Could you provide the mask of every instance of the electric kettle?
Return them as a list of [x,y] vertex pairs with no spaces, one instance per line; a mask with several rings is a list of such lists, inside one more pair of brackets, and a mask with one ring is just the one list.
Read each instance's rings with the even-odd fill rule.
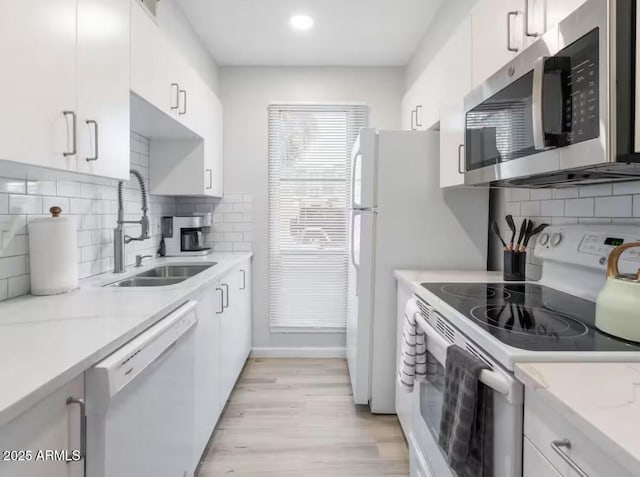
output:
[[628,243],[615,248],[609,256],[606,282],[598,297],[596,307],[596,327],[600,330],[613,336],[640,343],[640,270],[635,274],[620,274],[618,268],[619,259],[623,252],[632,247],[640,247],[640,243]]

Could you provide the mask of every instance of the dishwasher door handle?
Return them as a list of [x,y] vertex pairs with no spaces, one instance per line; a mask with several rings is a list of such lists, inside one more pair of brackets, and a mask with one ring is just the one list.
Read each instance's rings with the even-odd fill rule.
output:
[[84,460],[86,457],[87,426],[86,421],[86,408],[85,401],[80,398],[68,397],[66,401],[67,406],[72,405],[78,405],[80,409],[80,450],[79,448],[80,456],[80,460]]

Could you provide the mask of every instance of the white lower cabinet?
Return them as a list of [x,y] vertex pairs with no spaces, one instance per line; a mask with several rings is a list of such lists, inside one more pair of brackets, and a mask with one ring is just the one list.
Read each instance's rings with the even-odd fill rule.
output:
[[531,442],[526,436],[523,443],[523,477],[562,477],[559,473]]
[[[65,457],[79,456],[83,446],[81,428],[84,417],[80,404],[75,399],[84,399],[84,376],[79,376],[38,403],[26,412],[4,426],[0,430],[0,477],[82,477],[84,473],[84,461],[66,462]],[[75,400],[68,403],[68,398]]]
[[197,468],[199,462],[222,411],[222,402],[220,398],[220,345],[221,341],[219,312],[221,311],[222,304],[220,282],[216,281],[207,286],[196,295],[198,322],[195,333],[196,358],[195,363],[195,405],[194,428],[194,458],[193,469]]
[[223,292],[223,311],[220,315],[221,331],[221,399],[224,405],[230,394],[251,350],[251,305],[250,272],[249,261],[241,264],[222,277],[220,281],[220,286]]
[[[601,476],[632,477],[634,474],[622,466],[599,445],[586,434],[568,421],[559,411],[555,409],[533,391],[527,389],[525,395],[525,410],[524,425],[525,443],[523,461],[524,477],[575,477],[582,475],[597,477]],[[580,469],[585,474],[581,474],[576,469]]]
[[194,469],[196,468],[217,423],[226,402],[248,357],[252,345],[251,332],[252,326],[251,303],[251,261],[247,259],[201,290],[194,297],[197,302],[198,325],[196,329],[195,404]]

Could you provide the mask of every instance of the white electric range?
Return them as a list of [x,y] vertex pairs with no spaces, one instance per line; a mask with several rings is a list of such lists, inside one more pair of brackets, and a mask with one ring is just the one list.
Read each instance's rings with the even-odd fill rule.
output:
[[[543,262],[543,276],[539,282],[506,282],[499,280],[466,280],[466,272],[435,274],[429,279],[414,284],[415,295],[407,306],[413,310],[419,325],[425,332],[430,364],[427,379],[414,389],[412,400],[412,432],[410,437],[412,476],[447,477],[453,476],[437,443],[439,430],[447,347],[454,343],[486,362],[492,370],[483,371],[480,380],[493,390],[494,412],[494,477],[520,477],[522,472],[523,387],[513,376],[514,365],[519,362],[560,361],[640,361],[640,345],[611,337],[595,329],[595,300],[605,281],[607,258],[611,250],[621,243],[640,242],[640,227],[608,225],[570,225],[549,227],[537,239],[534,255]],[[640,267],[640,249],[633,249],[623,255],[619,265],[622,272],[635,271]]]

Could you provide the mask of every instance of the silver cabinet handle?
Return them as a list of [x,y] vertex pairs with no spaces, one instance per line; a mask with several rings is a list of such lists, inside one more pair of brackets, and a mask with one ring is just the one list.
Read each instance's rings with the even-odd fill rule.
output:
[[514,52],[518,52],[519,48],[515,48],[511,46],[511,17],[513,16],[517,17],[518,13],[517,11],[511,11],[507,13],[507,49],[510,51]]
[[[180,93],[179,84],[177,83],[172,83],[171,85],[170,102],[170,107],[172,110],[180,108],[179,107],[179,97]],[[175,90],[175,96],[174,93],[174,88]],[[175,97],[175,102],[174,100]]]
[[95,152],[93,157],[88,157],[87,156],[86,161],[94,161],[98,160],[99,156],[99,127],[97,121],[93,120],[86,120],[86,124],[89,125],[93,125],[94,127],[94,144]]
[[77,115],[75,111],[66,110],[62,112],[64,116],[71,115],[72,117],[72,150],[69,152],[63,152],[63,156],[67,157],[70,156],[76,155],[77,151]]
[[539,36],[539,33],[535,32],[531,32],[529,29],[529,17],[530,7],[529,9],[530,0],[524,0],[524,15],[525,35],[528,37],[534,37],[534,38]]
[[187,94],[186,90],[179,90],[179,93],[183,99],[182,104],[183,108],[178,110],[179,115],[185,115],[187,112]]
[[78,398],[68,397],[66,401],[67,406],[74,404],[77,404],[80,408],[80,457],[83,461],[86,457],[86,441],[87,437],[86,426],[86,409],[85,400]]
[[[223,304],[223,309],[228,308],[229,306],[229,288],[228,284],[222,283],[220,286],[225,288],[226,294],[226,304]],[[223,293],[223,297],[225,294],[225,293]]]
[[579,477],[589,477],[587,473],[585,472],[573,461],[569,455],[564,452],[562,448],[571,449],[571,442],[567,439],[560,440],[556,440],[551,442],[551,448],[570,466]]
[[462,159],[462,155],[461,152],[464,148],[464,144],[460,144],[458,147],[458,171],[460,174],[464,174],[465,172],[464,168],[464,164],[461,159]]
[[222,288],[219,287],[215,289],[221,292],[220,299],[220,311],[217,311],[216,314],[222,314],[224,310],[224,290],[223,292]]
[[417,129],[415,123],[416,125],[417,113],[417,109],[411,111],[411,130],[414,131]]
[[240,271],[242,274],[242,288],[241,286],[240,290],[245,290],[246,288],[246,274],[245,270],[241,269]]
[[417,127],[421,127],[423,126],[419,120],[420,115],[419,112],[421,111],[422,107],[422,105],[417,105],[416,108],[416,115],[415,113],[416,121],[416,125]]
[[206,169],[207,173],[208,171],[209,179],[209,185],[210,186],[206,187],[208,190],[212,189],[212,169]]

